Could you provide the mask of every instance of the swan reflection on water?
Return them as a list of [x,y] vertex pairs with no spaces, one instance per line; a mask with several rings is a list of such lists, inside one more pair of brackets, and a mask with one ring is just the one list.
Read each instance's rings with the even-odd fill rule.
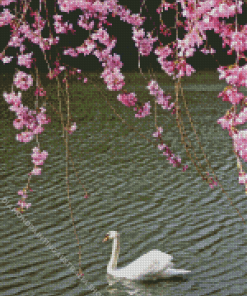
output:
[[[108,291],[109,293],[110,294],[114,296],[122,295],[121,292],[125,295],[126,295],[126,293],[133,296],[133,295],[152,296],[154,296],[148,290],[146,286],[140,285],[140,283],[136,281],[132,281],[127,279],[121,278],[115,278],[112,276],[108,274],[107,274],[106,278],[109,285]],[[121,286],[116,285],[119,281],[121,284]]]
[[[143,282],[139,281],[134,281],[123,278],[116,278],[111,275],[107,274],[106,277],[109,286],[107,289],[108,293],[113,296],[127,295],[149,296],[153,296],[156,290],[155,286],[157,285],[157,281],[147,281]],[[187,280],[181,277],[172,277],[174,278],[169,278],[169,284],[166,280],[167,285],[166,286],[166,295],[173,295],[173,291],[174,292],[171,288],[171,282],[177,282],[181,283],[186,281]],[[165,279],[163,279],[158,280],[161,281]]]
[[117,269],[117,262],[120,250],[120,234],[116,231],[109,231],[103,240],[105,242],[110,239],[114,240],[113,241],[112,248],[112,254],[109,262],[107,266],[107,273],[115,278],[122,278],[132,280],[151,281],[174,276],[181,276],[190,273],[190,270],[178,269],[173,268],[172,256],[158,250],[152,250],[145,254],[126,266],[122,268]]

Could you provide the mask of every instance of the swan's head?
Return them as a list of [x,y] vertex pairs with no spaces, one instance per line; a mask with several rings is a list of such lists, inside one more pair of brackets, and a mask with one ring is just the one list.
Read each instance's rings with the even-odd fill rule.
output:
[[118,232],[116,231],[110,231],[105,235],[105,239],[104,237],[103,242],[105,242],[110,239],[114,239],[120,236]]

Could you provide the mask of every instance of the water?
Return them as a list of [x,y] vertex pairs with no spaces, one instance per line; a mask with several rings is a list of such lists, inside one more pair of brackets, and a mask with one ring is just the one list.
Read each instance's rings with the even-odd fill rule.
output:
[[[68,266],[59,259],[63,255],[71,265],[78,269],[78,249],[71,222],[65,183],[65,152],[61,133],[55,133],[60,124],[55,113],[48,108],[52,118],[50,128],[40,137],[41,147],[50,153],[43,168],[43,174],[32,179],[31,187],[34,191],[30,196],[31,208],[23,215],[23,219],[19,218],[3,202],[1,208],[1,253],[0,290],[2,296],[9,295],[34,296],[79,295],[151,295],[196,295],[247,295],[247,274],[246,227],[219,188],[212,190],[202,181],[189,161],[180,142],[180,138],[174,118],[166,112],[158,109],[158,126],[163,126],[165,142],[170,145],[175,154],[181,155],[184,164],[188,164],[189,168],[186,172],[168,165],[166,160],[153,144],[126,127],[108,107],[101,93],[90,83],[83,88],[72,86],[71,113],[77,123],[78,129],[70,139],[70,151],[76,167],[80,181],[87,189],[90,197],[84,200],[84,192],[71,165],[70,170],[70,182],[72,206],[82,251],[82,264],[85,280],[80,282]],[[184,82],[184,88],[189,108],[202,143],[218,177],[236,206],[247,220],[247,203],[243,188],[237,182],[236,160],[232,153],[232,144],[227,132],[222,130],[216,122],[218,118],[224,115],[228,104],[217,98],[218,92],[224,88],[224,82],[217,80],[217,75],[210,72],[200,72]],[[191,274],[183,279],[169,279],[157,282],[139,283],[127,281],[115,281],[106,275],[106,268],[111,252],[111,243],[101,244],[104,235],[110,230],[118,230],[121,235],[121,249],[118,266],[123,266],[150,250],[155,248],[173,255],[175,267],[192,270]],[[1,184],[2,194],[13,208],[18,200],[16,192],[25,186],[27,173],[32,169],[30,155],[34,142],[23,144],[15,142],[16,131],[12,128],[13,115],[7,108],[5,102],[1,101],[2,118],[1,125]],[[115,92],[103,92],[116,111],[142,134],[153,142],[154,122],[153,115],[144,119],[133,119],[133,111],[122,106],[116,99]],[[127,75],[127,89],[136,92],[141,101],[153,100],[144,88],[144,80],[138,75]],[[159,80],[165,91],[173,92],[171,80],[160,75]],[[36,233],[41,235],[57,253],[51,251]],[[29,222],[33,225],[35,232],[25,225]],[[6,85],[5,80],[1,87],[1,93]],[[193,136],[191,132],[188,135],[193,142]],[[54,89],[54,85],[49,85],[50,90]],[[102,86],[98,79],[97,85]],[[57,100],[52,102],[57,106]]]

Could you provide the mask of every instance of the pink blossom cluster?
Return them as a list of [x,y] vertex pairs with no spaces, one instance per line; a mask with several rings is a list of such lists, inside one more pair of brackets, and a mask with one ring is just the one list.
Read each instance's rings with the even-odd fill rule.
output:
[[[232,67],[223,66],[218,68],[218,70],[220,73],[219,79],[225,79],[228,84],[234,85],[238,87],[243,86],[247,87],[247,78],[246,80],[247,74],[247,65],[241,66],[243,67],[237,66],[236,65]],[[247,39],[247,35],[246,33],[246,37]]]
[[34,164],[35,165],[34,168],[30,174],[31,175],[41,175],[41,170],[40,165],[41,167],[44,163],[44,159],[45,161],[48,155],[48,152],[44,150],[45,151],[40,152],[40,149],[38,147],[34,147],[33,150],[33,154],[31,156],[33,160],[32,161]]
[[226,115],[225,115],[217,120],[217,123],[221,125],[223,129],[227,129],[229,132],[230,137],[232,134],[232,128],[234,125],[234,116],[232,112],[227,112]]
[[164,11],[162,10],[165,9],[166,11],[170,8],[174,8],[173,9],[175,8],[174,5],[175,4],[171,4],[167,2],[162,2],[156,10],[157,13],[160,14]]
[[173,53],[172,49],[168,46],[163,46],[165,47],[160,46],[156,48],[154,52],[158,57],[157,59],[159,63],[160,64],[162,69],[170,76],[171,76],[174,74],[175,68],[175,63],[172,61],[167,60],[167,59],[170,55],[172,59],[173,55]]
[[[213,16],[217,15],[219,17],[224,18],[228,18],[232,16],[236,13],[236,6],[235,2],[228,1],[230,2],[230,6],[228,3],[221,3],[217,6],[212,9],[210,13],[210,15],[214,15]],[[239,1],[240,3],[243,1]],[[239,7],[239,4],[238,5]]]
[[[180,167],[181,165],[181,159],[180,157],[175,155],[167,145],[163,143],[162,137],[163,129],[162,127],[157,127],[157,128],[156,132],[153,133],[153,137],[154,137],[161,141],[161,144],[158,144],[158,149],[161,151],[163,151],[163,155],[166,156],[167,159],[170,164],[174,166],[172,167]],[[186,171],[188,167],[186,164],[183,168],[183,171]]]
[[247,174],[246,173],[242,171],[243,172],[239,172],[239,184],[246,184],[247,182]]
[[247,130],[241,130],[231,136],[233,137],[234,148],[245,161],[247,161]]
[[173,167],[179,167],[181,164],[181,159],[180,157],[175,155],[168,146],[162,143],[158,145],[158,149],[161,151],[163,151],[163,155],[166,156],[167,159],[169,163],[173,165]]
[[242,93],[238,92],[238,89],[230,85],[231,86],[227,86],[218,96],[218,97],[222,97],[223,102],[224,101],[227,101],[234,105],[237,104],[241,103],[240,102],[244,97],[244,95]]
[[79,53],[73,48],[67,48],[69,49],[65,49],[63,52],[64,55],[68,55],[72,57],[78,57]]
[[[116,55],[112,56],[111,51],[116,43],[116,38],[110,38],[106,30],[102,28],[102,24],[111,25],[106,20],[106,15],[111,12],[114,17],[118,15],[120,19],[129,23],[134,26],[138,26],[142,25],[145,18],[142,17],[138,14],[131,14],[130,10],[126,10],[123,6],[117,4],[117,0],[108,0],[103,2],[97,1],[95,2],[58,0],[57,2],[61,11],[64,12],[69,12],[80,8],[84,14],[79,16],[78,25],[87,30],[92,30],[94,26],[94,21],[90,21],[91,18],[99,18],[99,29],[94,33],[92,33],[88,40],[84,42],[84,44],[74,49],[70,48],[64,50],[63,54],[72,56],[73,57],[77,57],[79,53],[83,53],[86,55],[91,53],[95,55],[103,64],[102,64],[105,68],[101,76],[106,84],[108,89],[114,91],[122,89],[124,85],[124,77],[121,73],[120,70],[122,63],[118,61],[119,57]],[[72,31],[72,26],[61,21],[61,16],[57,15],[55,18],[55,31],[57,31],[61,34],[67,33],[70,28]],[[97,40],[108,48],[102,50],[100,49],[94,50],[96,45],[94,41]]]
[[4,91],[3,96],[4,98],[7,103],[12,105],[14,105],[10,107],[12,111],[14,111],[13,108],[18,107],[21,103],[21,97],[22,95],[20,91],[16,96],[15,92],[9,93],[9,94],[5,92]]
[[146,102],[145,104],[138,108],[139,107],[135,107],[134,110],[137,111],[137,114],[135,114],[135,117],[140,118],[146,117],[147,116],[151,114],[150,112],[150,108],[151,108],[150,102]]
[[33,16],[34,18],[34,24],[33,22],[32,27],[36,30],[37,30],[36,32],[40,31],[41,32],[45,26],[46,22],[47,21],[43,19],[39,13],[40,12],[34,11],[36,12],[32,11],[31,10],[30,16]]
[[15,92],[8,93],[4,92],[3,96],[6,102],[10,104],[10,110],[15,112],[18,118],[14,120],[13,124],[16,129],[23,129],[25,126],[27,130],[19,134],[17,134],[16,139],[21,142],[30,142],[33,138],[34,135],[42,133],[44,129],[42,125],[47,124],[50,122],[45,113],[46,109],[42,107],[37,111],[33,110],[29,110],[29,108],[22,105],[21,102],[21,95],[20,91],[16,96]]
[[[18,40],[19,38],[19,46],[26,39],[27,39],[34,44],[38,45],[42,51],[51,49],[51,46],[56,45],[59,41],[59,37],[54,38],[50,36],[50,37],[46,38],[42,37],[41,32],[43,30],[45,23],[43,20],[41,22],[41,17],[35,15],[35,23],[31,26],[35,29],[33,30],[28,23],[22,23],[18,28],[13,22],[12,27],[12,29],[16,32],[17,28],[18,29],[17,38],[17,40],[13,39],[10,39],[10,41],[7,46],[14,46],[11,44],[15,44]],[[22,39],[18,36],[23,35]]]
[[138,112],[135,115],[135,117],[140,118],[146,117],[146,116],[150,115],[150,109],[151,107],[150,102],[147,102],[142,105],[139,103],[140,106],[136,106],[136,105],[137,99],[135,93],[122,93],[124,94],[119,94],[117,97],[118,100],[128,107],[135,106],[134,109],[134,110]]
[[[179,0],[182,10],[182,15],[186,18],[183,27],[187,32],[182,40],[177,40],[177,47],[175,42],[170,44],[169,47],[178,50],[178,55],[179,59],[177,64],[174,64],[172,59],[174,58],[175,54],[167,49],[159,48],[156,53],[159,57],[158,59],[164,71],[169,75],[178,78],[192,73],[193,69],[184,62],[186,58],[192,56],[196,47],[203,46],[204,41],[207,39],[206,30],[212,30],[222,38],[222,44],[224,48],[227,44],[230,48],[227,53],[231,56],[235,50],[236,56],[236,61],[234,65],[230,66],[220,66],[218,70],[220,74],[218,79],[225,79],[229,85],[218,95],[225,101],[227,101],[234,105],[223,117],[218,120],[223,129],[227,129],[234,142],[235,151],[246,161],[245,144],[246,133],[237,130],[237,125],[246,123],[246,111],[243,107],[246,101],[244,95],[237,89],[242,86],[247,87],[247,65],[240,66],[239,59],[246,59],[247,41],[247,25],[241,26],[236,23],[227,24],[224,18],[228,18],[233,16],[237,13],[241,14],[243,1],[234,1],[230,0],[226,2],[219,0],[192,2],[194,1]],[[200,52],[213,54],[216,51],[212,49],[205,49],[205,46]],[[237,114],[237,106],[239,103],[241,106],[239,114]],[[214,181],[211,179],[211,187],[215,186]],[[174,9],[172,6],[167,9]]]
[[31,68],[31,65],[33,60],[32,58],[33,52],[30,53],[18,55],[18,65],[23,66],[27,68]]
[[1,54],[0,55],[0,60],[5,64],[10,63],[12,61],[13,57],[14,56],[8,56]]
[[180,60],[176,67],[175,67],[178,73],[176,74],[174,79],[177,78],[179,78],[185,76],[191,76],[191,74],[195,72],[195,70],[190,64],[186,63],[186,61],[182,59],[183,60]]
[[120,59],[120,56],[116,54],[112,55],[111,56],[110,52],[115,46],[116,44],[116,40],[115,38],[111,38],[105,29],[104,31],[101,27],[96,33],[92,34],[92,40],[96,41],[97,40],[107,47],[105,50],[94,50],[94,54],[102,63],[103,68],[104,66],[104,70],[100,77],[104,78],[104,82],[107,84],[107,88],[112,91],[114,91],[121,90],[124,85],[125,85],[124,78],[124,77],[120,71],[123,65]]
[[[42,166],[48,155],[48,152],[46,151],[42,151],[42,153],[38,147],[34,147],[33,150],[33,152],[31,156],[32,158],[32,162],[34,163],[34,167],[32,171],[29,174],[30,179],[32,175],[41,175],[41,170],[40,166]],[[28,196],[27,192],[28,190],[32,192],[32,189],[29,188],[29,185],[27,185],[27,187],[22,190],[19,190],[18,193],[21,197],[17,204],[20,207],[15,210],[22,212],[24,211],[24,208],[28,209],[31,205],[31,203],[26,203],[26,198],[27,200]]]
[[124,78],[119,69],[115,68],[110,68],[106,67],[104,71],[101,75],[102,79],[103,77],[106,84],[107,84],[107,88],[112,91],[114,91],[121,90],[124,85],[125,85]]
[[236,128],[237,125],[242,125],[247,122],[247,107],[243,107],[239,114],[234,114],[234,112],[232,111],[227,111],[226,115],[220,118],[217,122],[221,125],[223,129],[227,129],[229,131],[229,135],[232,136],[234,135],[232,134],[237,134],[238,132]]
[[[0,13],[0,27],[7,25],[9,25],[12,19],[14,19],[15,16],[12,14],[11,14],[9,9],[4,9],[3,12]],[[2,5],[4,4],[2,3],[1,3]],[[6,5],[8,5],[7,3]]]
[[16,0],[1,0],[0,6],[1,5],[2,6],[6,6],[14,2],[16,2]]
[[168,27],[164,24],[159,26],[161,27],[159,28],[162,35],[170,37],[168,36],[171,36],[172,32],[171,34],[171,29],[167,28]]
[[41,87],[37,87],[34,94],[40,96],[46,96],[46,91]]
[[[143,24],[144,18],[137,14],[131,14],[130,10],[126,10],[123,6],[117,4],[116,0],[110,0],[102,2],[90,2],[59,0],[58,3],[59,7],[62,12],[69,12],[80,8],[84,13],[80,17],[82,21],[78,21],[79,26],[86,23],[94,24],[95,23],[90,21],[90,18],[98,18],[100,22],[99,30],[91,34],[91,36],[84,44],[84,45],[75,49],[71,48],[64,50],[64,55],[69,55],[75,57],[80,53],[88,54],[92,53],[102,62],[105,69],[101,76],[107,85],[107,88],[111,90],[120,90],[124,85],[124,77],[121,73],[119,68],[123,67],[118,55],[111,56],[110,52],[116,43],[116,38],[110,38],[106,30],[102,28],[102,24],[106,23],[106,15],[110,12],[115,16],[119,16],[121,20],[129,23],[135,26],[139,26]],[[39,12],[35,12],[31,11],[30,15],[35,17],[31,28],[27,22],[21,22],[18,28],[14,23],[12,24],[13,34],[8,45],[21,47],[23,42],[26,38],[33,43],[39,45],[42,50],[50,50],[51,45],[56,45],[59,41],[59,37],[55,38],[51,36],[48,38],[43,38],[41,34],[46,22],[41,16]],[[71,24],[62,22],[62,16],[58,14],[54,16],[54,29],[57,34],[66,34],[69,30],[75,33]],[[27,77],[19,75],[16,79],[17,85],[23,89],[27,89],[30,82],[28,79],[24,85],[24,81]],[[30,54],[22,54],[19,59],[19,64],[22,65],[26,64],[29,67],[31,63],[31,59]],[[104,50],[94,50],[96,45],[94,40],[97,40],[108,48]],[[54,78],[61,71],[58,66],[57,68],[51,71],[49,77]],[[3,61],[7,62],[11,61],[11,57],[3,57]],[[90,30],[94,27],[91,26],[83,29]],[[1,5],[8,5],[8,2],[5,2]],[[10,17],[8,21],[12,21]]]
[[119,94],[117,97],[118,100],[128,107],[135,106],[135,105],[137,101],[137,99],[135,93],[126,93],[122,94]]
[[88,38],[89,39],[86,39],[82,45],[77,47],[76,48],[77,53],[83,53],[84,55],[85,56],[90,54],[96,47],[96,43],[95,41]]
[[208,49],[204,48],[200,50],[202,51],[200,52],[202,52],[207,55],[208,54],[212,54],[216,53],[215,49],[212,48]]
[[76,130],[77,126],[76,127],[76,122],[75,122],[68,128],[65,127],[64,129],[68,131],[69,134],[71,134]]
[[145,32],[143,28],[139,29],[135,27],[133,27],[133,36],[132,38],[135,42],[135,44],[139,51],[142,56],[148,56],[152,50],[153,46],[153,43],[159,39],[157,37],[153,38],[149,32],[147,35],[147,37],[145,37]]
[[158,127],[156,132],[154,134],[153,132],[153,137],[160,138],[163,131],[163,128],[162,127]]
[[155,49],[154,53],[159,57],[157,59],[162,68],[169,76],[173,76],[174,79],[182,77],[186,75],[187,76],[191,76],[191,74],[196,71],[195,70],[192,66],[187,63],[186,62],[185,58],[191,57],[195,51],[194,46],[196,45],[194,44],[200,45],[202,40],[200,39],[199,38],[200,42],[195,39],[196,34],[194,34],[195,35],[194,37],[192,33],[186,35],[187,40],[178,40],[178,47],[179,51],[178,55],[179,59],[177,63],[173,60],[168,60],[168,58],[172,59],[174,57],[174,53],[171,47],[172,46],[165,45],[167,46],[159,46]]
[[193,56],[193,54],[195,51],[195,47],[199,47],[198,48],[202,45],[204,40],[206,40],[206,35],[203,33],[200,34],[197,28],[195,27],[187,33],[183,39],[183,40],[178,39],[178,45],[177,43],[178,51],[178,57],[185,57],[187,58]]
[[[228,25],[222,27],[221,36],[223,40],[223,46],[228,45],[230,48],[227,53],[232,55],[234,50],[237,54],[235,64],[230,66],[224,66],[217,68],[220,74],[219,79],[225,79],[228,85],[219,95],[225,101],[229,102],[234,106],[229,110],[227,111],[226,115],[219,119],[218,122],[222,127],[223,129],[227,129],[233,141],[234,150],[237,156],[240,156],[246,163],[247,159],[247,135],[246,130],[238,130],[236,126],[241,125],[247,122],[247,117],[246,98],[243,93],[239,92],[239,87],[243,86],[247,87],[247,65],[239,66],[239,59],[244,58],[244,53],[247,49],[247,25],[237,27],[239,30],[234,29],[232,26]],[[247,185],[247,180],[245,172],[241,168],[239,174],[239,183]],[[232,5],[230,9],[228,6],[228,13],[232,8],[232,16],[234,13],[234,6],[236,11],[236,6]],[[240,111],[237,114],[237,105],[241,105]],[[241,6],[238,5],[237,9],[241,11]]]
[[69,30],[70,31],[73,33],[75,33],[75,30],[73,28],[73,24],[71,23],[65,22],[64,24],[62,21],[62,15],[59,15],[57,14],[53,16],[54,20],[55,20],[54,25],[55,32],[58,34],[67,34]]
[[171,97],[170,95],[165,95],[163,91],[159,86],[157,82],[153,80],[151,80],[148,84],[147,88],[149,89],[151,95],[155,96],[156,98],[156,102],[164,109],[171,109],[174,107],[174,103],[169,104],[171,103],[168,101],[172,98]]
[[29,75],[22,71],[18,71],[15,75],[14,79],[14,83],[16,87],[21,89],[22,90],[26,90],[30,88],[33,84],[33,80],[31,75]]
[[79,16],[80,18],[77,23],[78,25],[79,26],[84,29],[87,30],[92,30],[94,28],[95,22],[93,21],[90,22],[88,21],[89,17],[87,16],[81,15]]
[[47,77],[51,80],[57,77],[60,73],[66,69],[66,67],[64,66],[60,66],[59,60],[56,60],[54,63],[55,67],[56,68],[54,68],[50,71],[49,72],[47,75]]
[[[26,203],[26,198],[28,197],[27,190],[25,187],[23,190],[19,190],[18,193],[19,196],[20,194],[21,198],[18,202],[17,204],[19,205],[19,208],[15,209],[18,211],[23,212],[25,207],[27,210],[31,205],[31,203]],[[32,191],[31,189],[28,190]]]
[[244,31],[240,32],[231,32],[228,38],[229,38],[229,46],[234,50],[237,52],[243,52],[247,50],[247,41],[246,39],[247,35],[247,31],[246,33],[247,26],[245,26],[245,33]]
[[247,122],[247,107],[243,107],[240,112],[236,115],[234,121],[235,125],[242,125]]

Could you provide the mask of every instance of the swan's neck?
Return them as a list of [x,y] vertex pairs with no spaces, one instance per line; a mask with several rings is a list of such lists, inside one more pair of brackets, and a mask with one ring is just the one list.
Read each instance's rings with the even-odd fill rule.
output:
[[110,273],[112,273],[110,272],[117,269],[117,262],[120,250],[120,238],[118,237],[116,238],[114,238],[112,248],[112,254],[109,262],[107,268],[107,272]]

